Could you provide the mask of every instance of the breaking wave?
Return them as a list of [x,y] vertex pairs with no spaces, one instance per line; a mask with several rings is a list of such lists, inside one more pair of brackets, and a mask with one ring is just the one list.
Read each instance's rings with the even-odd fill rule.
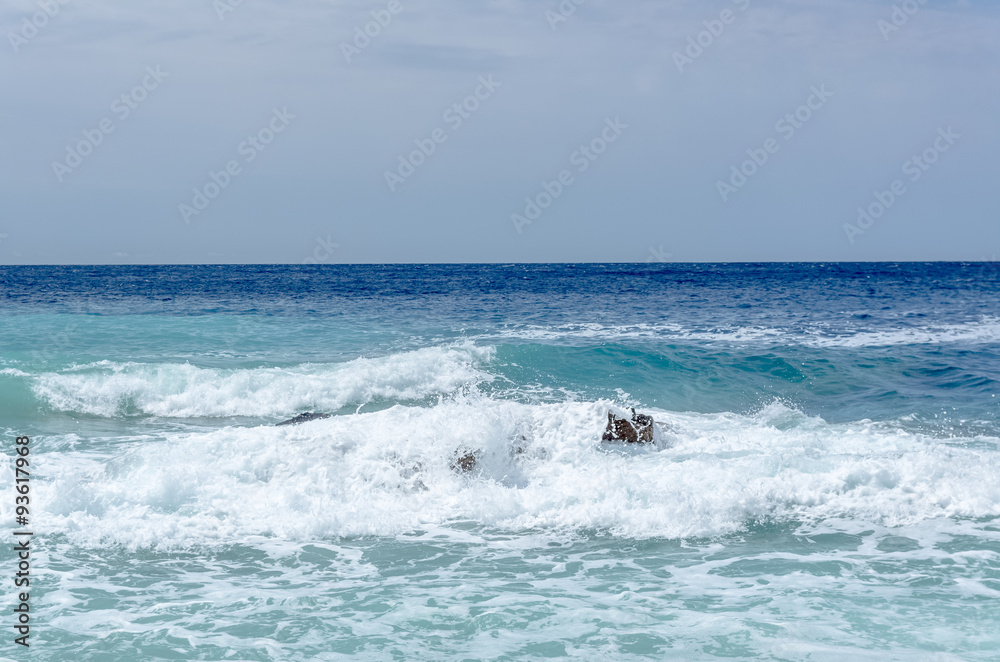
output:
[[[378,412],[343,415],[290,427],[229,427],[206,433],[168,434],[162,438],[138,440],[102,457],[67,449],[47,454],[46,471],[52,482],[39,492],[40,520],[82,545],[184,546],[191,538],[207,544],[243,542],[271,538],[296,540],[389,535],[438,529],[466,521],[503,530],[605,531],[611,535],[636,538],[691,538],[731,534],[763,522],[821,522],[841,518],[893,527],[938,518],[994,518],[1000,516],[1000,440],[993,438],[941,440],[875,423],[831,424],[776,403],[755,414],[681,414],[651,409],[658,423],[655,445],[638,448],[599,442],[610,401],[522,404],[472,394],[423,407],[398,405]],[[475,469],[467,474],[454,469],[456,458],[469,452],[477,457]],[[10,469],[2,468],[0,483],[11,482]]]
[[242,369],[221,369],[200,367],[185,363],[144,364],[104,361],[57,372],[44,373],[33,378],[32,389],[36,397],[53,409],[105,417],[141,414],[168,417],[284,416],[305,409],[337,410],[344,406],[359,405],[380,400],[411,401],[453,392],[464,387],[492,380],[491,376],[476,366],[491,359],[493,348],[466,346],[434,347],[377,358],[362,358],[339,364],[306,364],[289,367],[261,367]]

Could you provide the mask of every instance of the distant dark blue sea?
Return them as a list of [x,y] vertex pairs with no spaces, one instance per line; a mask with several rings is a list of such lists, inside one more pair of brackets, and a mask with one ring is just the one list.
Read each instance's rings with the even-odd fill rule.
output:
[[[570,657],[591,660],[997,660],[1000,650],[1000,265],[989,263],[811,264],[416,265],[0,267],[0,430],[8,457],[0,469],[0,515],[15,531],[14,437],[32,437],[32,660],[511,660]],[[628,416],[632,407],[656,420],[652,444],[602,443],[608,412]],[[292,426],[273,425],[305,411],[333,416]],[[9,641],[0,659],[23,659]]]

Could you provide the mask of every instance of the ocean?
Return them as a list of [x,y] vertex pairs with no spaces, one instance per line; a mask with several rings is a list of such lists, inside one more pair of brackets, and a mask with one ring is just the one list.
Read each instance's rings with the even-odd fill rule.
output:
[[[16,437],[30,437],[30,650],[16,644],[16,552],[5,553],[3,660],[514,660],[571,657],[587,660],[997,660],[1000,645],[1000,266],[991,263],[805,264],[407,265],[0,267],[0,432],[7,457],[0,468],[0,511],[14,547]],[[653,444],[602,443],[608,413],[634,409],[655,419]],[[333,416],[296,425],[274,425],[304,411]],[[455,463],[472,455],[470,472]]]

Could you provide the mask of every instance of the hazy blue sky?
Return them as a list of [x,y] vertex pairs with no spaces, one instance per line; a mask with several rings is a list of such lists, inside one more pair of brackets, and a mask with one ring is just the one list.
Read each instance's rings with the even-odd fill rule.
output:
[[6,0],[0,9],[3,158],[0,167],[0,263],[648,261],[992,259],[1000,252],[997,189],[1000,113],[1000,2],[843,0],[564,1],[320,0]]

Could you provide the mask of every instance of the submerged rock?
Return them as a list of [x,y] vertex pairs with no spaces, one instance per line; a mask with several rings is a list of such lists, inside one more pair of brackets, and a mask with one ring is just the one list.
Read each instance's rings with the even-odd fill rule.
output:
[[608,423],[601,441],[623,441],[627,443],[652,443],[654,422],[651,416],[636,413],[633,407],[631,420],[617,416],[612,412],[608,412]]
[[290,419],[276,424],[276,426],[294,425],[314,420],[328,418],[332,415],[324,413],[313,413],[309,412],[300,414]]

